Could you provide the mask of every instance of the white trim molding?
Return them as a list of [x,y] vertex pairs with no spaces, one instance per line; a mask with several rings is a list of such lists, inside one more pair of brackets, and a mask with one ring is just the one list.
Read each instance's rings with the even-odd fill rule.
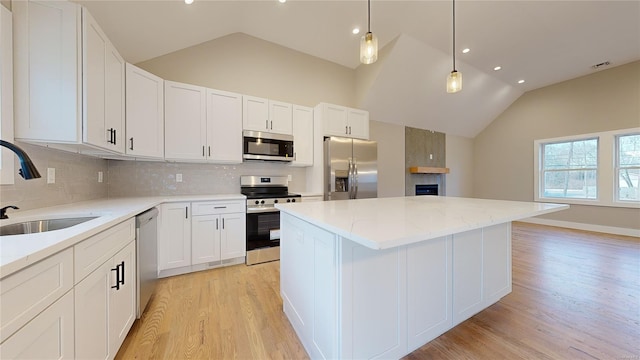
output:
[[532,218],[523,219],[517,221],[528,223],[543,225],[560,227],[580,230],[605,233],[625,236],[638,237],[640,238],[640,229],[636,229],[616,227],[592,224],[565,221],[548,219],[532,217]]

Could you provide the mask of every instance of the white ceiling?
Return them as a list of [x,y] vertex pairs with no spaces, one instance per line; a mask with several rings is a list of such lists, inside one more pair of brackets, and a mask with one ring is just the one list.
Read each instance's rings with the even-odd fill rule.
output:
[[[378,36],[381,48],[388,44],[397,52],[381,60],[379,74],[365,94],[360,94],[360,105],[371,111],[372,119],[409,125],[472,138],[524,92],[595,72],[591,65],[609,61],[613,67],[640,59],[640,0],[614,1],[594,1],[512,0],[506,1],[456,0],[456,46],[457,67],[464,75],[465,89],[453,99],[444,92],[445,76],[451,70],[452,26],[452,1],[420,0],[373,0],[371,4],[371,31]],[[367,1],[289,0],[283,5],[276,0],[242,1],[197,0],[190,6],[182,0],[77,0],[86,6],[127,61],[136,63],[234,33],[240,32],[352,68],[372,66],[359,64],[359,39],[366,30]],[[417,76],[407,76],[406,66],[437,71],[437,75],[425,75],[430,84],[425,88]],[[357,25],[364,31],[354,36],[350,30]],[[472,50],[466,54],[460,52],[466,46]],[[492,71],[498,64],[503,70]],[[523,78],[525,83],[517,84]]]

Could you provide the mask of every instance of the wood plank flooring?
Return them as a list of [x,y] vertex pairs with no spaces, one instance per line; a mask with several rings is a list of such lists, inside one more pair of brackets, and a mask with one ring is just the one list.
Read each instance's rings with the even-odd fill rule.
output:
[[[513,223],[513,292],[497,303],[405,357],[406,359],[640,359],[640,239],[521,223]],[[142,319],[136,322],[115,359],[307,359],[307,355],[282,311],[282,302],[279,295],[279,261],[247,267],[242,265],[162,279],[156,293]]]

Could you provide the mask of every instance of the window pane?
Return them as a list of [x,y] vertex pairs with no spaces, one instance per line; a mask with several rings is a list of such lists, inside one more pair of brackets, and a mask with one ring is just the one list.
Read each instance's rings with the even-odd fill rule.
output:
[[544,173],[544,180],[543,191],[544,197],[561,198],[596,199],[597,195],[597,191],[596,170],[578,170],[576,171],[548,171]]
[[593,168],[597,167],[598,143],[598,139],[583,140],[558,143],[544,144],[544,169],[550,170],[553,169],[560,169]]
[[635,135],[620,136],[618,139],[619,149],[619,163],[620,167],[629,166],[640,166],[640,135]]
[[640,193],[638,188],[640,175],[640,169],[619,169],[619,181],[618,200],[629,201],[636,201],[640,200]]

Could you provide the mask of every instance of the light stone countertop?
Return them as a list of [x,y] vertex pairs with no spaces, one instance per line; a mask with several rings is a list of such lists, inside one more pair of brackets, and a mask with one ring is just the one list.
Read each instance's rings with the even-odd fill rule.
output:
[[328,231],[349,239],[359,244],[372,249],[387,249],[448,235],[567,209],[570,205],[558,204],[448,197],[444,196],[415,196],[404,197],[314,202],[304,202],[292,204],[275,204],[282,211],[302,219]]
[[225,194],[221,195],[198,195],[100,199],[38,209],[8,213],[10,219],[0,220],[0,226],[19,222],[44,219],[92,216],[98,216],[98,218],[64,229],[33,234],[4,236],[0,236],[0,278],[7,276],[90,237],[113,226],[118,224],[162,203],[178,202],[232,200],[246,200],[246,196],[239,194]]

